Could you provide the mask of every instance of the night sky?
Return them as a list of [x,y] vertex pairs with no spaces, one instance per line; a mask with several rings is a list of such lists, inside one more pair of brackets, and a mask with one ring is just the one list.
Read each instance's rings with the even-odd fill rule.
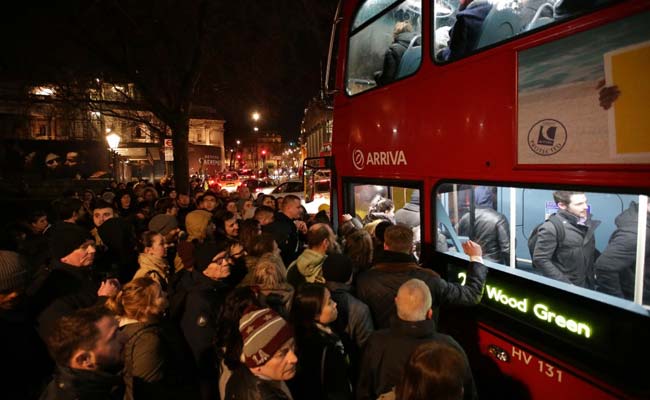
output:
[[106,1],[67,0],[59,2],[24,2],[13,5],[12,12],[4,12],[0,18],[1,26],[0,80],[42,81],[100,73],[105,76],[113,74],[104,61],[111,47],[130,46],[128,55],[141,63],[143,74],[151,71],[172,81],[187,65],[197,21],[205,2],[212,7],[208,27],[210,40],[204,51],[202,74],[194,94],[194,104],[214,106],[226,121],[226,143],[252,130],[251,111],[256,110],[262,114],[261,129],[279,132],[290,141],[297,138],[304,109],[308,101],[319,92],[321,76],[325,68],[330,30],[337,0],[284,0],[262,1],[240,0],[229,2],[218,0],[152,0]]

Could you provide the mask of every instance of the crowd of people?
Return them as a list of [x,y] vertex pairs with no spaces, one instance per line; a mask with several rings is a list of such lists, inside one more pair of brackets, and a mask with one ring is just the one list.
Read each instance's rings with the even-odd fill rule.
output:
[[114,184],[101,193],[67,191],[46,210],[33,210],[27,219],[4,226],[0,254],[0,328],[3,334],[2,353],[7,366],[2,398],[12,399],[296,399],[474,399],[478,397],[469,362],[462,347],[451,337],[437,332],[436,316],[442,304],[475,305],[481,300],[486,274],[481,247],[469,240],[462,246],[470,259],[465,285],[447,282],[432,270],[420,266],[414,254],[414,229],[387,219],[367,230],[359,220],[346,214],[335,234],[326,205],[315,215],[308,216],[298,197],[253,196],[244,185],[234,192],[206,192],[194,184],[191,193],[178,193],[169,179],[159,183]]

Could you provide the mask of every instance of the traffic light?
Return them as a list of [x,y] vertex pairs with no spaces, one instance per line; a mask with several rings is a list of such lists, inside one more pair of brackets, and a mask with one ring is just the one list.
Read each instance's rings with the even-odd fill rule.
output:
[[237,155],[237,159],[241,159],[241,154],[238,153]]
[[261,156],[265,156],[266,154],[266,150],[262,150],[261,154],[263,155]]

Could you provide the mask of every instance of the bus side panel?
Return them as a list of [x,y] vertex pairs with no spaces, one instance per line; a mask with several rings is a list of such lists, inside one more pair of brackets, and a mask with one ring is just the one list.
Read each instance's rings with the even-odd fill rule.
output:
[[495,335],[480,325],[478,330],[479,342],[479,347],[481,355],[494,361],[501,373],[508,377],[507,381],[514,382],[526,382],[529,398],[533,400],[540,400],[551,399],[555,400],[570,399],[586,399],[597,400],[629,398],[620,393],[611,392],[598,386],[595,380],[591,380],[587,377],[578,375],[569,368],[560,364],[547,355],[538,351]]

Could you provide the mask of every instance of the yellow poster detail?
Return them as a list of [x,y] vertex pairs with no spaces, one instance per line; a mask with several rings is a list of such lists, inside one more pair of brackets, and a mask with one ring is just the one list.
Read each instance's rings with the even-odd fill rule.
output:
[[648,106],[650,102],[650,80],[646,77],[650,69],[650,42],[646,42],[614,51],[605,55],[605,61],[608,85],[616,85],[620,91],[620,95],[616,100],[610,112],[610,139],[614,139],[615,145],[615,153],[618,155],[646,153],[650,153],[650,116],[648,112]]

